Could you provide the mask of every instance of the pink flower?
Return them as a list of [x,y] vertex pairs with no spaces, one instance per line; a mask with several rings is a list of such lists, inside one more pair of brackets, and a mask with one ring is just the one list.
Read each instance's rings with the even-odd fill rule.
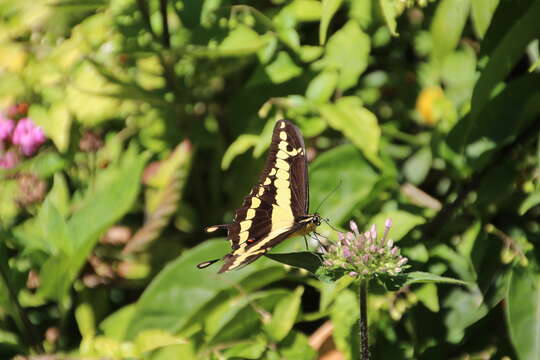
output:
[[21,118],[18,122],[13,133],[12,138],[12,143],[20,146],[21,151],[24,155],[29,156],[33,155],[37,150],[41,144],[43,144],[46,140],[46,138],[43,131],[40,127],[36,126],[30,118]]
[[0,141],[2,141],[8,139],[11,135],[15,126],[15,124],[13,120],[6,117],[2,114],[0,114]]
[[9,151],[0,157],[0,168],[4,168],[7,169],[12,168],[17,165],[19,159],[16,153],[12,151]]

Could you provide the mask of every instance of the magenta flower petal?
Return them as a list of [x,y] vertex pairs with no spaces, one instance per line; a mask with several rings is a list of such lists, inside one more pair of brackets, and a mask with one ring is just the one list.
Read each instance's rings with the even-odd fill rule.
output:
[[12,143],[20,147],[21,151],[24,155],[29,156],[33,155],[37,150],[46,140],[45,135],[43,131],[40,127],[36,126],[30,118],[24,118],[19,120],[13,132],[12,139]]

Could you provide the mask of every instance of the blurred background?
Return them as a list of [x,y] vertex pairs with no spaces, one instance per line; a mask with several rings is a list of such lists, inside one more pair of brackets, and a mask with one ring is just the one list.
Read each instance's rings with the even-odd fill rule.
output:
[[[391,218],[394,223],[390,237],[399,244],[412,269],[469,281],[469,286],[415,284],[390,293],[373,281],[368,300],[372,357],[378,359],[540,359],[540,274],[538,266],[540,225],[539,138],[540,91],[539,62],[540,0],[291,0],[245,1],[211,0],[0,0],[0,358],[65,359],[358,359],[358,303],[354,287],[345,282],[325,283],[306,272],[263,258],[245,268],[218,276],[216,267],[198,271],[195,264],[224,255],[230,248],[224,238],[210,239],[203,227],[229,222],[261,171],[275,120],[287,117],[304,133],[310,165],[310,212],[340,183],[318,211],[336,227],[345,228],[351,218],[364,228]],[[305,249],[302,238],[285,241],[275,251],[282,252]],[[319,231],[333,240],[336,235],[326,224]]]

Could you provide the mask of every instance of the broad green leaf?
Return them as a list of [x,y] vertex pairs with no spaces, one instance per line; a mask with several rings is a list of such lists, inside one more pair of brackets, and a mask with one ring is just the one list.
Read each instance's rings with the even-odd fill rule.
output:
[[[89,63],[85,63],[72,74],[73,80],[66,90],[65,103],[68,109],[78,121],[87,126],[94,125],[119,116],[119,109],[122,101],[105,95],[119,90],[118,85],[112,83],[108,81],[98,72],[94,66]],[[64,129],[68,127],[64,125]]]
[[117,340],[122,340],[127,332],[128,326],[132,319],[136,309],[134,304],[129,304],[112,313],[100,323],[99,328],[103,332],[106,337],[113,338]]
[[242,24],[238,24],[219,45],[216,50],[210,50],[209,54],[216,56],[244,56],[254,54],[266,45],[267,41],[264,37],[259,36],[254,30]]
[[318,269],[322,264],[320,255],[316,253],[305,251],[301,252],[289,253],[271,253],[264,255],[273,260],[280,262],[284,264],[301,268],[308,270],[312,273],[316,273]]
[[306,91],[306,99],[312,100],[316,102],[323,103],[329,101],[333,94],[336,88],[338,79],[338,75],[336,71],[332,70],[325,70],[318,75],[310,82]]
[[[320,204],[322,216],[330,218],[331,222],[338,224],[348,219],[353,209],[358,209],[359,204],[372,194],[375,185],[379,179],[379,176],[356,148],[351,145],[341,145],[322,154],[310,165],[310,197],[311,211],[315,211]],[[334,193],[321,205],[321,201],[335,189]],[[335,177],[329,177],[328,174],[335,174]]]
[[445,57],[451,53],[458,44],[469,13],[470,0],[442,0],[438,5],[431,26],[431,32],[433,40],[433,55],[438,64],[442,64]]
[[223,354],[226,358],[237,359],[259,359],[263,358],[262,354],[266,351],[267,345],[267,339],[263,336],[257,336],[252,339],[240,343],[235,345],[223,352]]
[[520,360],[537,360],[540,352],[540,276],[538,272],[534,270],[534,265],[527,268],[522,268],[515,265],[508,280],[508,287],[506,312],[507,322],[512,343]]
[[365,157],[378,167],[383,165],[378,155],[381,131],[375,115],[364,107],[360,99],[356,97],[342,97],[334,104],[323,104],[319,106],[319,110],[324,119],[326,119],[331,127],[342,132],[346,137],[362,151]]
[[537,205],[540,204],[540,188],[538,189],[537,189],[526,197],[526,198],[522,203],[519,208],[519,213],[520,215],[524,215],[528,210]]
[[450,343],[457,344],[462,340],[465,333],[465,329],[484,317],[488,312],[488,308],[482,298],[482,294],[477,291],[472,292],[461,289],[455,289],[446,296],[443,302],[443,308],[449,308],[444,320],[447,330],[446,338]]
[[439,300],[437,292],[437,286],[433,283],[426,283],[414,291],[414,293],[418,298],[418,300],[424,304],[427,308],[433,312],[439,312]]
[[271,309],[267,306],[265,306],[261,303],[269,303],[273,305],[276,300],[284,297],[283,290],[263,291],[249,294],[239,294],[226,299],[220,299],[221,303],[216,306],[205,313],[204,328],[206,336],[205,341],[212,344],[216,344],[244,339],[252,334],[260,332],[261,322],[261,315],[255,311],[254,307],[266,311]]
[[[537,14],[540,13],[540,1],[533,1],[529,8],[513,25],[504,35],[490,54],[490,59],[483,71],[474,89],[471,101],[471,120],[475,122],[492,95],[496,85],[503,81],[507,74],[513,69],[515,64],[523,55],[528,44],[540,35],[540,31]],[[492,25],[497,27],[497,24]]]
[[293,15],[297,21],[302,22],[318,21],[321,17],[322,10],[322,6],[320,1],[312,0],[295,0],[287,6],[287,9],[293,13]]
[[246,152],[248,149],[257,145],[259,141],[259,136],[250,134],[242,134],[229,146],[224,155],[222,159],[221,166],[223,170],[228,169],[230,165],[234,158]]
[[310,345],[307,337],[302,333],[298,331],[291,331],[288,335],[282,342],[277,345],[279,350],[280,357],[276,359],[284,359],[307,360],[312,360],[316,359],[317,355],[314,349]]
[[69,144],[69,139],[71,123],[71,116],[66,105],[62,103],[54,103],[49,110],[39,105],[32,105],[29,110],[29,116],[34,120],[36,124],[42,127],[45,133],[53,142],[58,150],[63,153],[67,151]]
[[322,0],[322,15],[320,24],[319,29],[319,44],[323,46],[326,42],[327,33],[330,22],[334,15],[338,11],[342,4],[343,0]]
[[[465,151],[476,169],[483,167],[494,151],[511,141],[533,121],[540,112],[540,74],[531,74],[516,79],[510,83],[492,99],[487,102],[477,118],[473,118],[472,114],[463,119],[453,128],[448,137],[448,144],[457,152]],[[514,120],[508,123],[509,118]],[[511,103],[511,108],[507,105]]]
[[358,359],[358,345],[359,341],[358,330],[358,320],[360,315],[359,310],[359,302],[355,293],[350,290],[343,290],[337,297],[330,311],[330,318],[334,327],[332,336],[337,348],[344,354],[345,359],[351,360]]
[[417,185],[422,183],[426,177],[428,173],[431,168],[432,160],[432,155],[430,147],[426,146],[421,148],[408,159],[405,162],[403,166],[403,172],[408,181],[412,183]]
[[50,258],[44,266],[40,273],[42,284],[39,290],[42,296],[59,300],[65,295],[71,283],[77,276],[80,270],[102,233],[129,211],[139,192],[141,174],[147,158],[146,154],[138,154],[135,146],[130,146],[118,163],[110,166],[97,177],[94,190],[90,190],[79,205],[78,209],[68,221],[68,230],[70,241],[73,247],[72,255],[60,254]]
[[499,0],[476,0],[471,2],[471,12],[473,25],[476,33],[480,38],[483,38],[491,22],[494,13],[499,3]]
[[[371,224],[375,224],[377,230],[381,233],[384,231],[386,219],[392,219],[392,226],[388,236],[395,241],[399,241],[401,239],[410,231],[418,225],[425,223],[425,218],[407,211],[397,209],[395,210],[384,211],[376,215],[370,219],[366,226],[370,226]],[[364,231],[368,231],[367,227]]]
[[265,67],[265,72],[274,84],[280,84],[289,80],[302,74],[302,68],[296,65],[293,60],[288,53],[284,51],[280,51],[274,61]]
[[464,281],[452,278],[440,276],[435,274],[424,272],[417,271],[415,272],[411,272],[400,274],[402,275],[380,277],[379,279],[384,283],[385,287],[389,290],[396,291],[405,286],[417,283],[438,283],[458,285],[465,285],[470,284]]
[[391,0],[378,0],[378,4],[380,7],[382,15],[389,30],[392,36],[397,36],[398,34],[396,30],[397,26],[396,18],[397,16],[396,12],[395,3]]
[[[174,333],[186,326],[191,318],[221,291],[250,278],[250,275],[255,274],[263,269],[274,267],[278,264],[269,260],[261,259],[240,270],[217,275],[215,267],[201,270],[195,266],[199,263],[214,258],[221,257],[230,250],[229,242],[220,239],[216,241],[207,241],[198,246],[183,253],[180,257],[169,264],[159,273],[145,290],[136,305],[136,310],[127,332],[126,338],[132,338],[138,333],[146,329],[161,329]],[[244,288],[250,288],[258,283],[252,285],[244,284]],[[284,273],[281,269],[280,276]],[[264,281],[261,286],[268,282]]]
[[281,341],[286,337],[295,323],[301,308],[301,298],[304,291],[304,287],[297,287],[294,292],[281,300],[277,305],[269,322],[264,325],[265,330],[274,341]]
[[187,340],[178,336],[175,336],[163,330],[156,329],[154,330],[146,330],[139,333],[136,337],[134,343],[136,346],[139,353],[143,353],[158,349],[159,348],[186,343],[188,342]]
[[317,66],[330,70],[337,70],[339,74],[338,84],[338,88],[343,91],[348,89],[356,85],[359,77],[366,69],[368,62],[368,58],[370,51],[370,39],[368,35],[364,33],[356,22],[351,20],[344,25],[340,30],[333,34],[326,45],[325,57],[317,62]]

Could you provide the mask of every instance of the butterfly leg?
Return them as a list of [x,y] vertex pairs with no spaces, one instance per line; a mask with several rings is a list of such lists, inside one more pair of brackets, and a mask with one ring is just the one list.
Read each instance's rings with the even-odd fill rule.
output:
[[308,250],[309,252],[309,248],[307,239],[306,235],[303,235],[304,240],[307,252]]

